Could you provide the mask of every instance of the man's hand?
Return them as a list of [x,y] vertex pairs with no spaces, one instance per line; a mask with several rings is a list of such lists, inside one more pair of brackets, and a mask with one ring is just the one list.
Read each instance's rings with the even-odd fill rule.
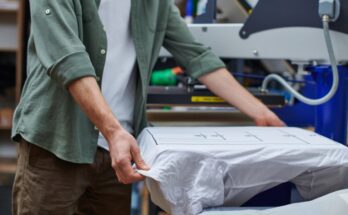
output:
[[135,172],[131,165],[131,161],[134,161],[139,169],[147,170],[148,169],[140,155],[140,152],[136,141],[133,136],[129,134],[126,130],[124,130],[105,101],[94,77],[85,77],[75,81],[69,85],[68,89],[71,94],[84,112],[86,113],[89,118],[105,137],[109,144],[110,154],[112,161],[112,165],[120,182],[128,184],[145,178]]
[[281,120],[272,112],[267,109],[265,113],[261,114],[258,116],[254,118],[255,124],[258,126],[269,126],[282,127],[287,125]]
[[115,137],[111,139],[109,143],[109,147],[112,164],[118,178],[121,183],[128,184],[139,181],[144,180],[144,176],[141,175],[134,170],[131,165],[131,161],[133,161],[138,169],[144,170],[148,170],[149,168],[145,163],[140,154],[140,150],[139,149],[136,141],[133,136],[129,134],[126,130],[122,129],[116,133]]

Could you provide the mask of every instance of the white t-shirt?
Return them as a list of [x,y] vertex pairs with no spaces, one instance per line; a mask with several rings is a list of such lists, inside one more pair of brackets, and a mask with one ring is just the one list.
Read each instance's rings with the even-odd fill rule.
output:
[[[114,114],[124,128],[131,133],[133,133],[133,121],[135,96],[136,80],[136,74],[133,70],[136,59],[136,54],[134,45],[130,31],[130,22],[131,0],[102,0],[99,9],[99,14],[107,35],[108,48],[102,80],[102,93],[105,98],[107,103],[111,108]],[[108,144],[100,132],[97,145],[108,150]]]

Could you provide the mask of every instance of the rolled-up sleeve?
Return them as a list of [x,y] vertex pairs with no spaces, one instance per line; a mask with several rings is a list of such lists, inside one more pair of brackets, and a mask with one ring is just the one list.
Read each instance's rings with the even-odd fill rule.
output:
[[191,33],[183,19],[180,16],[179,10],[177,8],[173,3],[170,8],[170,9],[164,42],[163,45],[173,56],[180,65],[185,68],[186,72],[192,77],[197,78],[203,75],[216,70],[217,69],[225,67],[225,65],[210,49],[195,41]]
[[73,0],[30,0],[31,18],[31,29],[36,53],[40,61],[47,71],[47,73],[50,77],[58,82],[61,86],[65,88],[73,81],[80,78],[88,76],[96,76],[94,68],[84,45],[79,37],[79,26],[77,16],[74,9],[75,5]]

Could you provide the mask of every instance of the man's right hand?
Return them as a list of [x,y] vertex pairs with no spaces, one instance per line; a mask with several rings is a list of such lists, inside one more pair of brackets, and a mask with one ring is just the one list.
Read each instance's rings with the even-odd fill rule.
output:
[[136,172],[134,168],[132,167],[131,162],[133,161],[138,169],[145,170],[149,170],[149,167],[145,163],[140,154],[140,150],[134,137],[122,128],[118,131],[114,133],[117,133],[110,139],[109,143],[109,147],[112,164],[112,166],[115,171],[119,181],[124,184],[128,184],[139,181],[144,180],[144,176],[143,176]]
[[108,141],[112,165],[120,182],[128,184],[145,179],[131,167],[131,161],[134,161],[138,169],[145,170],[149,169],[141,157],[137,143],[133,136],[128,133],[120,124],[105,101],[102,95],[99,87],[94,77],[86,77],[73,81],[68,87],[69,91],[79,105],[93,123],[95,125],[100,129],[100,131]]

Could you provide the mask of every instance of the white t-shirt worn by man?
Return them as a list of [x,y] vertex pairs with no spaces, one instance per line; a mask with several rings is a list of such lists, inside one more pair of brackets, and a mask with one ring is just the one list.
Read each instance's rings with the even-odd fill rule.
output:
[[[108,50],[102,79],[102,93],[105,98],[107,103],[111,108],[114,114],[121,124],[128,132],[133,133],[133,118],[136,82],[136,74],[133,70],[136,59],[136,53],[130,31],[130,22],[131,0],[102,0],[99,9],[99,14],[107,35]],[[98,146],[108,150],[108,143],[100,132],[98,140]]]

